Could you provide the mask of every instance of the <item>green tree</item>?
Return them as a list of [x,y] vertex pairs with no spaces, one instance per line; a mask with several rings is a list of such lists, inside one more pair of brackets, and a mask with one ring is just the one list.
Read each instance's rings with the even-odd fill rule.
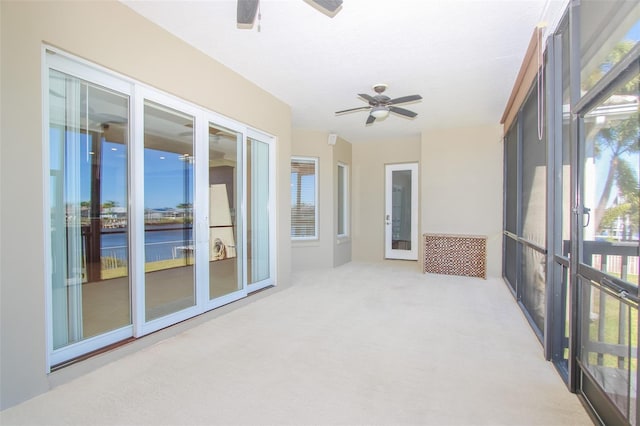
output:
[[[595,136],[594,154],[596,158],[600,158],[606,151],[610,156],[610,163],[603,189],[594,213],[594,225],[597,232],[602,232],[603,228],[610,227],[622,211],[626,214],[633,214],[634,204],[637,210],[638,188],[638,180],[633,167],[629,162],[629,158],[640,152],[640,147],[638,142],[639,130],[639,115],[636,111],[629,117],[619,120],[612,125],[602,129]],[[636,45],[635,41],[626,40],[617,43],[602,63],[586,78],[582,81],[583,89],[587,90],[593,87],[609,70],[613,66],[621,61]],[[639,96],[640,75],[637,75],[614,93],[619,96]],[[621,204],[607,209],[607,204],[610,199],[614,188],[618,191],[618,195],[622,195],[624,200]],[[638,220],[633,223],[637,226]]]
[[[616,44],[601,64],[590,73],[587,77],[582,80],[582,88],[585,92],[591,89],[613,66],[621,61],[635,46],[637,42],[630,40],[623,40]],[[640,78],[636,77],[627,83],[618,93],[621,94],[628,94],[637,95],[638,85]]]
[[637,206],[638,190],[638,178],[635,171],[628,158],[638,158],[633,154],[638,154],[640,150],[638,139],[640,135],[639,128],[639,115],[637,112],[611,126],[601,129],[596,136],[594,149],[596,158],[600,158],[604,152],[608,152],[611,158],[603,190],[594,213],[595,229],[601,232],[603,227],[611,226],[613,211],[607,214],[607,220],[603,222],[607,208],[607,204],[612,194],[612,190],[617,189],[619,194],[625,198],[623,204],[628,204],[628,209],[632,209],[633,205]]
[[600,223],[600,228],[610,228],[617,225],[618,218],[619,219],[623,220],[623,224],[626,236],[627,232],[633,235],[639,231],[640,218],[639,211],[639,200],[638,193],[639,189],[629,197],[625,197],[625,201],[619,204],[606,209]]
[[119,204],[115,201],[111,200],[108,201],[106,201],[102,204],[102,208],[105,210],[109,211],[109,212]]

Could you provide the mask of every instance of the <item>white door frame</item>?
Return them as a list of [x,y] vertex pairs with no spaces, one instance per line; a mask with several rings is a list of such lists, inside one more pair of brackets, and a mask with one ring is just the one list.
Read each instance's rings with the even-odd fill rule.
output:
[[[418,246],[419,242],[418,237],[418,163],[404,163],[400,164],[385,164],[385,214],[384,218],[385,228],[385,259],[418,260]],[[392,248],[394,214],[393,209],[393,171],[411,171],[411,218],[410,245],[410,249]]]

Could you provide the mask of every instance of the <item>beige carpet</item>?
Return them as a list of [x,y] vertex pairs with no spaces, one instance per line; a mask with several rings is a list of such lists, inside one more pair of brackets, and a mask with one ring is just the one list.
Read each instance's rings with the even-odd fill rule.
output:
[[502,280],[423,275],[414,262],[389,262],[369,264],[355,262],[332,270],[293,274],[295,286],[245,306],[112,363],[0,414],[1,425],[109,424],[128,425],[291,424],[563,425],[585,425],[592,424],[575,395],[569,393],[550,363],[543,361],[542,350]]

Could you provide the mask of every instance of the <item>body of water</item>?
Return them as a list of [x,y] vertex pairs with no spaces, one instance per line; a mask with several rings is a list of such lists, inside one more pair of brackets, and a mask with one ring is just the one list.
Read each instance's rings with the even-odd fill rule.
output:
[[[178,229],[158,226],[156,227],[148,227],[145,231],[145,262],[151,262],[183,257],[186,251],[185,248],[193,248],[192,228]],[[127,235],[126,231],[120,230],[110,230],[101,234],[101,256],[115,258],[126,262],[128,257],[127,252]]]

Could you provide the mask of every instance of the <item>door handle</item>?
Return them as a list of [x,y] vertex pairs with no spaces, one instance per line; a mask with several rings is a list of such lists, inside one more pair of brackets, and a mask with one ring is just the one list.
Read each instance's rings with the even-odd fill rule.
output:
[[385,219],[386,225],[390,225],[391,224],[390,220],[390,216],[391,215],[387,214]]
[[588,227],[590,222],[590,217],[591,219],[590,213],[591,209],[587,207],[583,206],[582,209],[577,205],[571,209],[572,213],[576,215],[576,216],[580,214],[580,210],[581,210],[583,215],[587,215],[586,221],[587,222],[583,224],[583,227]]
[[586,207],[583,207],[583,214],[585,214],[587,215],[586,222],[583,226],[584,227],[588,227],[590,222],[590,213],[591,209]]

